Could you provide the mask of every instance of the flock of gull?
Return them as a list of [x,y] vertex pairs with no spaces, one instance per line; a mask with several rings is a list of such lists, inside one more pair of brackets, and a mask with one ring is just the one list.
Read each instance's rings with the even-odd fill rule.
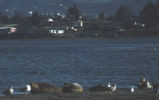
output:
[[[116,84],[111,85],[109,82],[106,89],[106,94],[111,94],[117,90],[117,88]],[[135,89],[133,85],[130,89],[130,92],[133,93],[135,92]]]
[[[141,77],[140,82],[138,86],[138,88],[142,90],[143,89],[149,89],[153,90],[154,89],[153,85],[151,85],[149,81],[144,78],[142,78]],[[109,83],[107,84],[106,93],[107,93],[111,94],[117,90],[117,88],[116,84],[112,85]],[[131,86],[130,91],[132,93],[136,92],[135,91],[135,90],[134,86]],[[159,94],[159,87],[156,88],[156,93]]]
[[[140,82],[138,86],[139,89],[153,89],[153,85],[151,85],[149,81],[148,82],[145,78],[141,78],[143,79],[140,79]],[[114,93],[117,89],[117,85],[115,84],[111,85],[111,83],[108,83],[106,86],[105,90],[106,94],[110,94]],[[31,94],[31,89],[32,91],[31,85],[26,85],[23,89],[24,94],[26,95],[27,94]],[[10,89],[9,87],[9,89],[4,91],[3,94],[8,95],[13,95],[14,91],[14,87],[12,85]],[[130,91],[129,89],[130,93],[135,93],[135,89],[134,86],[131,86]],[[159,87],[157,87],[156,92],[158,95],[159,93]],[[77,82],[76,84],[78,84]]]
[[[8,95],[6,96],[11,95],[14,93],[14,87],[12,85],[11,88],[8,89],[3,92],[3,94]],[[22,90],[24,93],[25,91],[25,95],[28,94],[30,94],[31,90],[31,86],[30,85],[26,85]]]

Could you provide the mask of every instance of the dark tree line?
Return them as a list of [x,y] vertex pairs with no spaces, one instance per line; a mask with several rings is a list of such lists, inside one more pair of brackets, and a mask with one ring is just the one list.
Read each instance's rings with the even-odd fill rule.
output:
[[39,23],[40,17],[37,12],[35,12],[31,15],[33,16],[28,17],[30,16],[26,17],[27,16],[22,16],[17,12],[15,11],[13,16],[9,18],[10,17],[6,16],[1,13],[0,14],[0,24],[19,24],[27,22],[30,23],[32,22],[33,25],[37,24],[36,25]]
[[133,12],[131,10],[128,6],[121,6],[116,12],[115,16],[115,20],[119,21],[124,22],[130,21],[132,16],[133,16]]
[[81,17],[79,16],[83,16],[82,15],[78,9],[77,5],[72,6],[74,7],[69,7],[67,13],[66,11],[67,18],[75,20],[77,20]]
[[6,16],[1,13],[0,14],[0,24],[6,24],[10,23],[10,21],[8,17],[9,16]]
[[[9,24],[7,23],[14,24],[22,24],[20,23],[27,24],[31,24],[36,26],[44,23],[44,19],[48,17],[48,15],[44,15],[44,16],[41,15],[37,12],[33,12],[31,16],[24,16],[20,15],[17,11],[15,11],[13,16],[9,18],[8,16],[3,15],[3,13],[0,13],[0,24]],[[68,8],[67,12],[66,13],[66,18],[68,18],[70,20],[77,20],[81,18],[80,16],[82,16],[82,14],[78,9],[77,5],[75,5],[73,6]],[[55,13],[55,17],[58,17],[60,16],[57,16]]]
[[[159,0],[157,0],[157,3],[153,4],[152,2],[148,2],[140,12],[138,16],[139,19],[138,19],[140,23],[142,23],[146,25],[146,27],[153,27],[159,25]],[[132,9],[127,6],[121,6],[116,12],[115,17],[114,15],[114,19],[117,21],[121,21],[119,22],[125,23],[127,24],[135,22],[134,21],[133,15],[134,16]]]
[[[135,20],[146,25],[146,27],[153,27],[159,25],[159,0],[156,0],[158,1],[154,4],[150,1],[148,2],[140,12],[138,16],[134,14],[130,7],[128,6],[122,6],[118,8],[115,14],[115,15],[110,18],[109,19],[113,21],[120,22],[121,22],[121,24],[125,26],[129,26],[129,25],[134,23]],[[103,10],[99,15],[98,18],[100,20],[104,20],[105,18]],[[139,19],[134,19],[137,17]]]
[[142,23],[144,23],[149,27],[150,27],[154,26],[159,25],[159,0],[158,0],[156,4],[151,3],[153,2],[148,2],[143,9],[140,14],[140,19]]
[[[14,15],[10,18],[6,16],[1,13],[0,14],[0,24],[9,24],[7,23],[19,24],[23,23],[24,24],[28,24],[36,26],[38,26],[44,23],[44,20],[45,16],[41,16],[38,12],[34,12],[31,16],[22,16],[18,13],[15,11]],[[154,5],[152,2],[148,2],[144,7],[143,9],[138,16],[141,23],[146,24],[147,27],[151,27],[154,26],[159,25],[159,0],[157,0],[157,1]],[[116,12],[115,14],[110,20],[118,22],[121,22],[123,25],[128,26],[127,24],[132,24],[134,22],[133,17],[134,16],[133,12],[130,7],[126,6],[121,6]],[[78,5],[74,5],[74,6],[68,8],[67,12],[66,13],[66,18],[70,20],[77,20],[81,18],[79,17],[83,15],[82,14],[79,10],[77,6]],[[106,20],[105,15],[103,11],[99,13],[98,19],[101,20]]]
[[104,12],[102,11],[101,11],[98,17],[100,21],[101,20],[104,20],[105,18]]

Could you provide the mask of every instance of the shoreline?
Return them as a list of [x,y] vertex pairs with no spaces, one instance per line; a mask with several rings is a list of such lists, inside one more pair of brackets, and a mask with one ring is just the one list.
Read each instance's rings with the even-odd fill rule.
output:
[[118,90],[114,93],[112,95],[110,94],[106,94],[105,91],[103,91],[97,92],[99,91],[92,92],[86,91],[82,93],[60,93],[44,94],[37,94],[25,95],[21,95],[5,96],[0,96],[0,100],[159,100],[159,95],[158,95],[154,93],[150,90],[147,91],[143,90],[136,90],[134,94],[131,94],[129,90],[124,90],[120,89]]
[[82,40],[93,39],[112,39],[116,40],[121,39],[159,39],[159,35],[158,37],[153,36],[155,37],[75,37],[71,38],[73,37],[67,38],[29,38],[27,39],[23,38],[11,39],[0,39],[0,41],[5,41],[6,40],[10,41],[15,40],[27,40],[25,41],[30,40],[80,40],[84,39]]

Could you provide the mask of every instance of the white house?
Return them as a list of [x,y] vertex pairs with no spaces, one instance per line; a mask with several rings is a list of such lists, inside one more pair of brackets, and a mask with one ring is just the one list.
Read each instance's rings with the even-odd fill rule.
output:
[[59,35],[63,35],[65,32],[65,30],[61,29],[50,29],[49,32],[50,34]]
[[10,29],[10,33],[15,33],[17,29],[15,27],[11,27]]
[[48,22],[53,22],[53,20],[54,19],[50,18],[49,17]]
[[31,15],[33,14],[33,11],[31,11],[27,12]]
[[57,30],[49,30],[49,33],[52,34],[57,34]]
[[58,30],[58,34],[64,34],[64,30]]

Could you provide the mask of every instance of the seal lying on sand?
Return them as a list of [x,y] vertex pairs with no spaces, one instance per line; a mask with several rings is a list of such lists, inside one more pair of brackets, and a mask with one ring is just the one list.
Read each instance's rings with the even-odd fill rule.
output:
[[32,82],[31,85],[31,93],[58,93],[62,92],[62,88],[60,87],[55,86],[45,83],[40,83]]
[[83,89],[81,85],[77,83],[65,83],[63,87],[63,92],[68,92],[81,93],[83,92]]
[[89,91],[105,91],[107,89],[105,87],[100,84],[95,86],[94,86],[90,88],[89,87]]

